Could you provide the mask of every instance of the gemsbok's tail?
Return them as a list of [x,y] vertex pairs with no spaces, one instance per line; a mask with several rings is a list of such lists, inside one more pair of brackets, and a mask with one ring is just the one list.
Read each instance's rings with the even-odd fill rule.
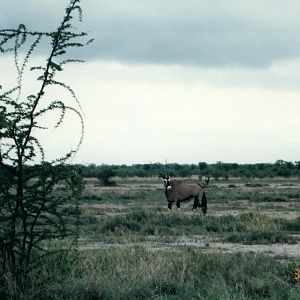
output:
[[203,193],[201,203],[202,211],[204,215],[206,214],[207,210],[207,200],[205,192],[203,190]]

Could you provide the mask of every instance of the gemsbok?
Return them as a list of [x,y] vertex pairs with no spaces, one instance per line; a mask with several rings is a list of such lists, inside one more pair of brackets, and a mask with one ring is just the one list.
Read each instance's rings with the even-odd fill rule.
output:
[[172,207],[172,204],[175,203],[177,208],[180,208],[180,203],[189,201],[194,198],[193,210],[201,207],[204,215],[206,214],[207,210],[207,199],[203,188],[200,184],[194,183],[187,183],[177,180],[171,180],[170,175],[163,176],[161,172],[159,176],[163,179],[164,183],[165,196],[167,197],[168,207],[171,211]]

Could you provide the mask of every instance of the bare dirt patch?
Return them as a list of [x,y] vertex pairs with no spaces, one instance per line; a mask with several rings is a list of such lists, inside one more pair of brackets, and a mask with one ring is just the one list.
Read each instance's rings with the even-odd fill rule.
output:
[[300,241],[296,244],[291,244],[251,245],[247,245],[236,243],[226,243],[213,240],[206,236],[194,236],[192,237],[180,237],[174,242],[164,242],[156,238],[141,242],[112,243],[95,242],[93,243],[84,243],[84,245],[80,246],[80,250],[101,249],[108,249],[111,247],[137,247],[135,246],[143,247],[149,250],[156,251],[175,251],[177,252],[184,251],[188,248],[195,248],[209,253],[216,252],[229,253],[248,252],[263,253],[272,256],[277,256],[283,258],[300,257]]

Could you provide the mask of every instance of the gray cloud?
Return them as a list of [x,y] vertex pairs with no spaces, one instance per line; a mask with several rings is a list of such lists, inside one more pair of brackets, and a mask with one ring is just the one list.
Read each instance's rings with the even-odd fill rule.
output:
[[[172,64],[184,64],[208,67],[215,66],[242,66],[258,68],[270,66],[274,61],[300,57],[300,22],[297,14],[300,10],[300,3],[294,0],[284,1],[271,1],[195,0],[182,1],[178,0],[154,0],[148,1],[126,0],[81,1],[84,14],[84,23],[81,28],[88,30],[91,36],[95,38],[94,44],[84,54],[93,59],[114,60],[129,63]],[[55,0],[44,2],[33,0],[11,0],[2,5],[0,15],[1,27],[10,27],[20,23],[24,23],[33,28],[45,30],[55,28],[60,19],[67,1]]]

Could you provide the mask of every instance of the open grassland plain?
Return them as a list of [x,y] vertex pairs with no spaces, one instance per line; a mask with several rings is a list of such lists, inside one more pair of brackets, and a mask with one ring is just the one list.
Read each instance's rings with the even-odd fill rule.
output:
[[[208,200],[208,211],[206,216],[202,215],[201,210],[192,211],[192,202],[183,204],[180,210],[168,211],[162,183],[156,178],[115,178],[116,187],[104,187],[100,185],[98,179],[86,179],[85,190],[80,202],[79,211],[68,207],[64,207],[64,214],[69,215],[79,214],[75,225],[78,230],[78,241],[76,249],[58,253],[48,258],[41,268],[33,271],[30,278],[31,288],[24,295],[19,291],[22,299],[295,299],[300,299],[300,282],[295,279],[294,270],[300,268],[300,179],[271,179],[247,180],[235,179],[212,181],[205,189]],[[48,247],[63,247],[60,241]],[[198,177],[193,177],[186,181],[198,182]]]
[[[161,180],[154,178],[131,178],[125,179],[115,178],[116,187],[102,187],[96,179],[86,179],[86,189],[80,205],[79,228],[79,238],[78,245],[80,254],[81,264],[87,264],[84,260],[88,259],[90,267],[100,268],[100,273],[93,271],[95,277],[105,277],[91,280],[99,280],[92,290],[99,299],[261,299],[300,299],[300,285],[294,279],[293,270],[300,267],[300,182],[299,178],[289,179],[271,179],[244,180],[236,179],[212,181],[205,189],[208,199],[208,213],[204,217],[200,210],[192,211],[192,201],[182,205],[181,209],[168,210]],[[101,263],[95,266],[96,257],[111,261],[105,269]],[[194,177],[186,181],[198,182],[198,178]]]
[[[168,210],[162,184],[154,178],[148,179],[135,178],[124,180],[118,179],[116,187],[101,187],[97,180],[88,180],[80,208],[80,245],[82,249],[104,248],[113,245],[118,246],[137,245],[156,250],[178,250],[182,247],[189,246],[202,249],[206,252],[221,250],[225,252],[246,251],[263,252],[273,255],[285,257],[295,257],[300,256],[300,181],[296,179],[250,180],[246,182],[239,180],[215,181],[205,188],[208,199],[208,212],[206,216],[202,215],[200,210],[192,211],[192,202],[183,204],[180,210]],[[197,181],[193,178],[189,181]]]

